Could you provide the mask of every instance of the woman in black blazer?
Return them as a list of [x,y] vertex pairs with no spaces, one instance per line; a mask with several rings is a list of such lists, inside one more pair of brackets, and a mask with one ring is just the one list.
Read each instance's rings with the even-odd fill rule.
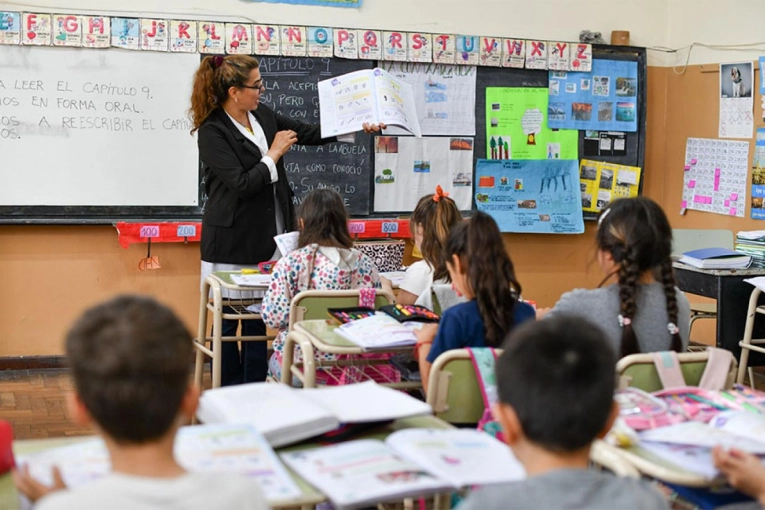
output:
[[[335,137],[322,140],[319,127],[289,119],[258,103],[264,88],[257,58],[245,55],[205,56],[195,76],[191,101],[192,133],[198,130],[198,145],[207,199],[204,209],[201,239],[202,281],[213,271],[236,270],[279,257],[273,236],[296,229],[292,190],[289,186],[282,158],[293,144],[316,145],[337,141]],[[243,342],[241,358],[236,343],[226,341],[223,345],[221,383],[225,385],[265,380],[267,370],[266,342]],[[265,325],[260,321],[242,321],[242,335],[265,335]],[[222,329],[222,336],[234,336],[239,322],[225,319]],[[380,126],[364,124],[364,131],[379,132]]]

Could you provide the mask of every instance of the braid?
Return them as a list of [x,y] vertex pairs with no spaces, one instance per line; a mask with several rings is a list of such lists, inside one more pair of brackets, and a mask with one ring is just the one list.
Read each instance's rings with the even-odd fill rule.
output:
[[618,279],[620,299],[620,324],[622,327],[621,357],[640,352],[636,336],[632,325],[632,321],[636,313],[636,307],[637,281],[640,275],[640,271],[638,265],[634,260],[634,256],[631,251],[626,253],[620,264],[620,268],[618,274]]
[[676,284],[673,272],[671,259],[665,259],[662,263],[660,267],[661,282],[664,290],[666,300],[667,312],[669,319],[668,329],[672,337],[671,351],[682,352],[682,342],[677,324],[678,320],[678,309],[677,298],[675,288]]

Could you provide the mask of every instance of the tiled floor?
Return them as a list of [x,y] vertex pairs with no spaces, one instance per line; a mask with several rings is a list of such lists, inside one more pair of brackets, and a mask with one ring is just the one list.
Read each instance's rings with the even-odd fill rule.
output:
[[[92,434],[92,430],[75,425],[67,418],[66,395],[73,386],[67,369],[46,369],[37,370],[0,371],[0,418],[12,423],[15,439],[27,439],[74,436]],[[205,387],[210,387],[209,370],[205,375]]]

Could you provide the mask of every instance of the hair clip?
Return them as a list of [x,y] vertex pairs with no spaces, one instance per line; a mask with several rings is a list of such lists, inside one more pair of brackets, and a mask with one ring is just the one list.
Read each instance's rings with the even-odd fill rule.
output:
[[631,325],[632,321],[629,317],[625,317],[619,313],[618,318],[619,326],[622,327],[629,325]]
[[598,220],[598,227],[600,227],[600,226],[608,214],[610,213],[611,209],[609,208],[604,211],[603,211]]
[[680,331],[677,325],[671,322],[667,325],[668,330],[671,335],[679,334]]
[[440,198],[449,196],[449,192],[444,192],[441,186],[437,185],[435,194],[433,196],[433,201],[435,202],[439,202]]
[[224,56],[219,55],[215,55],[212,59],[213,67],[214,69],[219,67],[223,64],[224,60]]

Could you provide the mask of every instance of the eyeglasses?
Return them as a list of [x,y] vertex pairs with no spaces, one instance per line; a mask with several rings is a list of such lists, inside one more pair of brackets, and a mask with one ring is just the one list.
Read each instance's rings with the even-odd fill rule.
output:
[[241,85],[242,88],[246,88],[250,89],[259,90],[263,91],[266,88],[264,80],[260,79],[259,81],[252,85]]

